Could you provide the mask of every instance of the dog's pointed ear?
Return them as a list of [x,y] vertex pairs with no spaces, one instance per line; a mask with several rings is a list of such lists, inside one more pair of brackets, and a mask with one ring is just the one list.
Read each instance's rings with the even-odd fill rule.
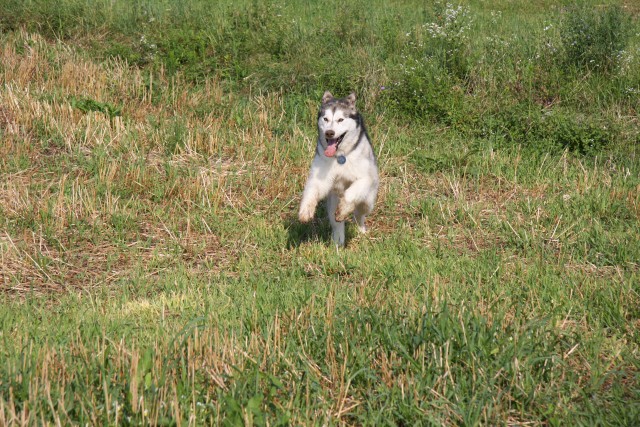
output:
[[356,96],[355,92],[351,92],[346,99],[350,107],[355,108]]
[[322,98],[322,103],[324,104],[328,102],[334,98],[330,91],[325,91]]

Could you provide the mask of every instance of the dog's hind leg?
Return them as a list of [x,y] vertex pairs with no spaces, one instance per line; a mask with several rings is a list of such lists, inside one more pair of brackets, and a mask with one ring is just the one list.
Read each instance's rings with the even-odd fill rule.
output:
[[335,217],[335,213],[337,208],[339,200],[337,194],[331,192],[326,200],[327,211],[329,219],[331,224],[332,232],[332,238],[336,245],[340,246],[344,246],[345,242],[345,223],[337,221]]
[[365,215],[370,211],[362,204],[357,206],[354,212],[353,216],[354,220],[356,223],[360,232],[362,233],[366,233],[365,219]]

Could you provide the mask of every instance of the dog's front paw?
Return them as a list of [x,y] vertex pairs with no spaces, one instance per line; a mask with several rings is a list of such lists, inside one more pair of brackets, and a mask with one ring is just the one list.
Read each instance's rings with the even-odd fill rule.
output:
[[346,221],[351,213],[353,212],[353,207],[350,207],[343,199],[338,205],[335,213],[335,217],[336,221],[341,222]]
[[305,223],[306,223],[312,220],[314,216],[314,210],[310,208],[307,206],[301,206],[299,213],[299,218],[300,222]]

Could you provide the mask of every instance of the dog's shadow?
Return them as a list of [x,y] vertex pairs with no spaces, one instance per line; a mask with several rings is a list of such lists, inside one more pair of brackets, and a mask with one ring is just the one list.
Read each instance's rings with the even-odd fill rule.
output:
[[[293,214],[283,219],[284,226],[287,231],[287,248],[292,249],[298,247],[303,244],[309,242],[322,242],[327,244],[332,242],[331,235],[331,228],[325,207],[323,202],[317,209],[313,220],[308,223],[301,223],[298,218],[297,214]],[[348,222],[345,229],[347,244],[349,239],[353,236]]]

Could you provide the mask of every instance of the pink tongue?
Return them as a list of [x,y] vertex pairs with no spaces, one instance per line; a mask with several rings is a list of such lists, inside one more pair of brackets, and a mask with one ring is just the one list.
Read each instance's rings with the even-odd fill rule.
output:
[[337,144],[331,144],[333,145],[329,145],[325,150],[324,154],[328,157],[333,157],[335,154],[337,150]]

